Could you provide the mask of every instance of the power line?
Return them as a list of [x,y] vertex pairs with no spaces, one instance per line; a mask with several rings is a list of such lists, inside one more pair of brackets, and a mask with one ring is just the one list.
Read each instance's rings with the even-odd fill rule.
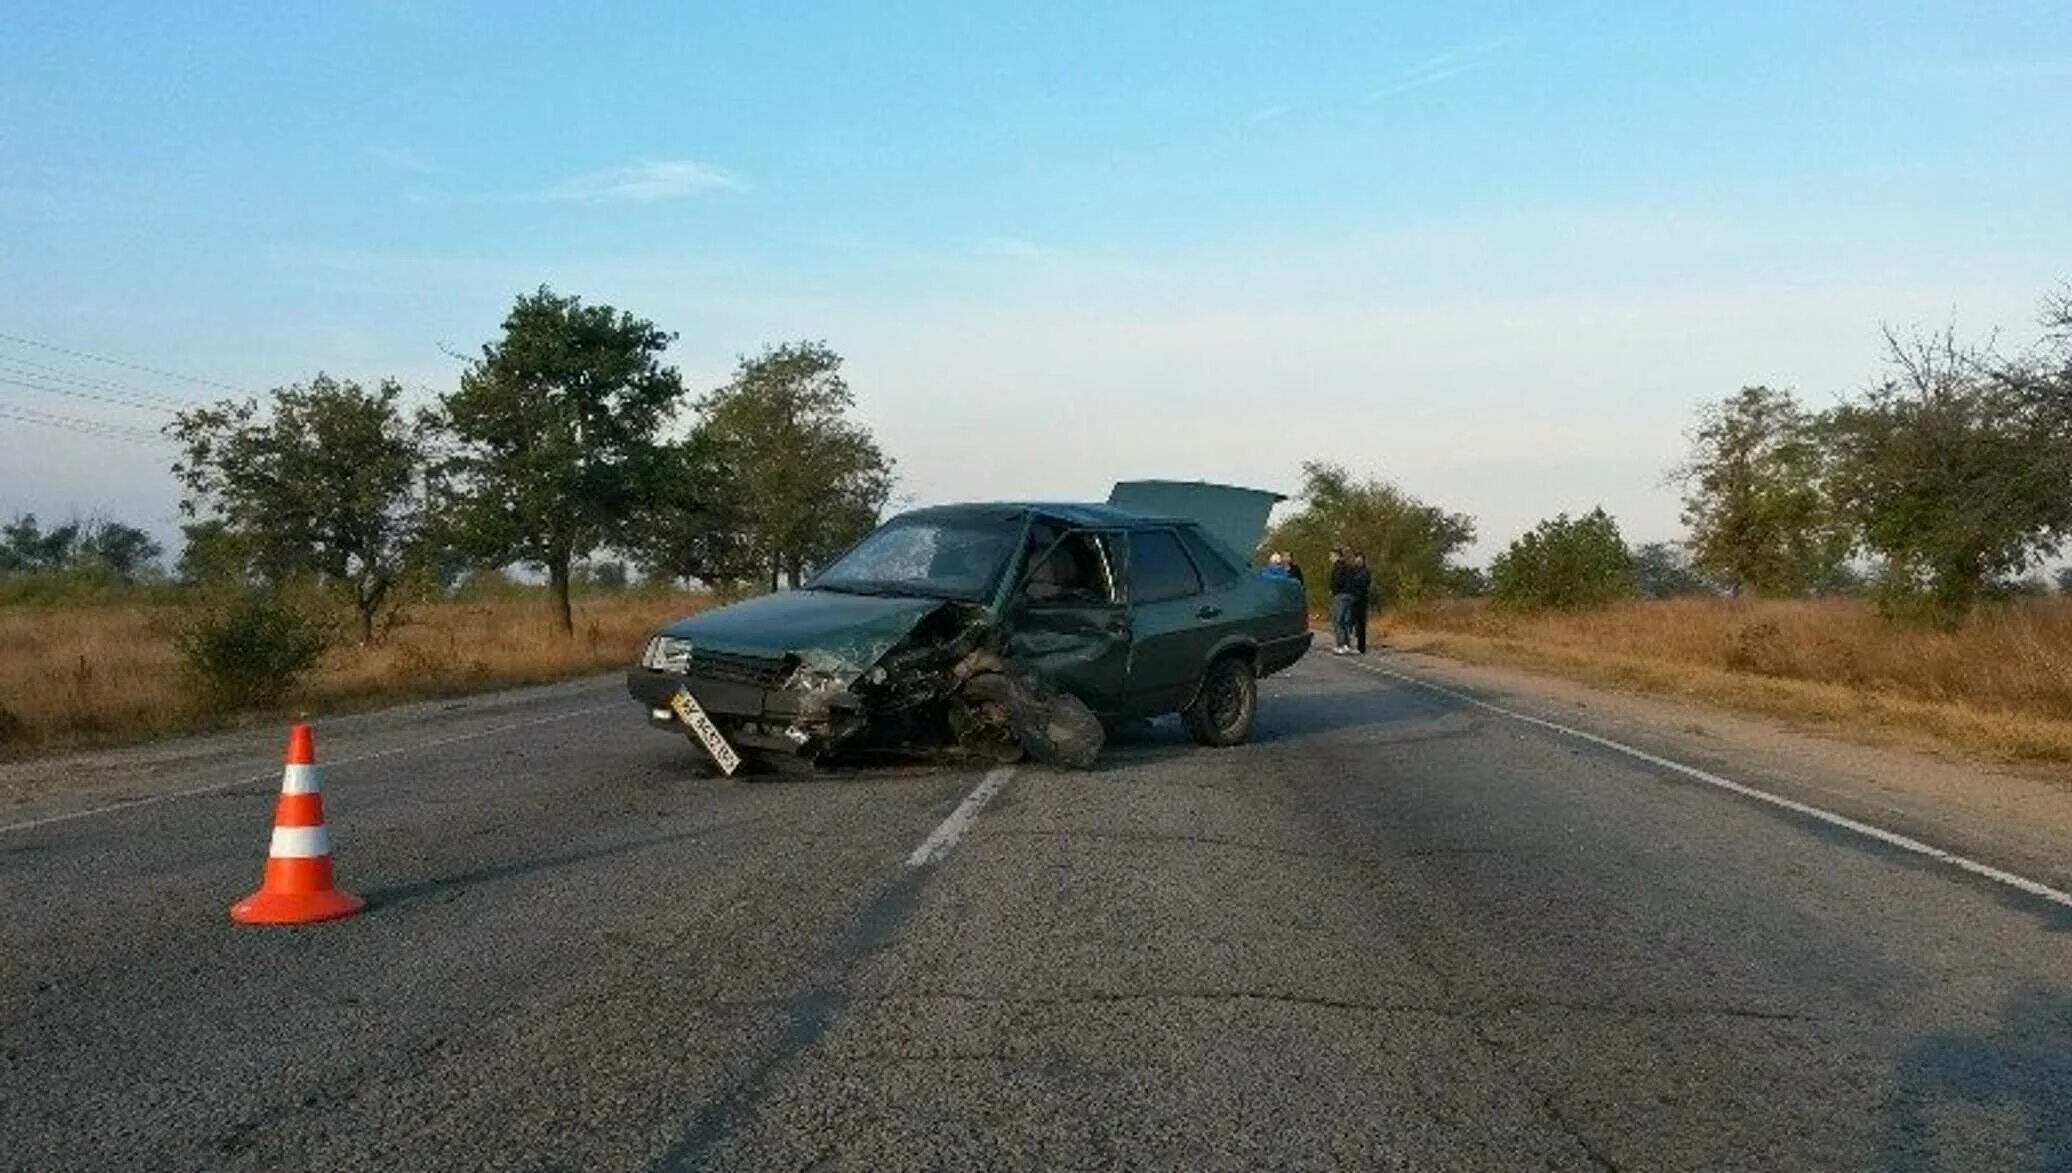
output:
[[252,395],[250,391],[222,382],[172,371],[124,361],[64,347],[30,338],[0,332],[0,341],[10,342],[122,368],[233,392],[242,395]]
[[0,383],[37,391],[137,410],[144,410],[175,415],[179,409],[148,402],[101,394],[91,391],[80,390],[49,386],[8,377],[0,373]]
[[195,400],[84,374],[74,369],[39,362],[9,354],[0,356],[0,368],[12,368],[10,372],[28,378],[52,379],[74,385],[161,402],[171,407],[184,408],[196,406]]
[[166,439],[155,429],[88,417],[71,416],[16,404],[0,404],[1,409],[20,419],[122,434],[139,438]]
[[11,405],[0,405],[0,418],[66,430],[80,434],[139,443],[163,444],[172,442],[167,438],[147,430],[107,422],[38,411]]

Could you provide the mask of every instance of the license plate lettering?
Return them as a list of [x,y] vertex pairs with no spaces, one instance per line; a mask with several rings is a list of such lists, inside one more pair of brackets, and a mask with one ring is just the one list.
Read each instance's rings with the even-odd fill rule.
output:
[[737,771],[741,763],[740,757],[688,690],[679,689],[670,700],[670,707],[696,738],[707,750],[723,774],[730,776]]

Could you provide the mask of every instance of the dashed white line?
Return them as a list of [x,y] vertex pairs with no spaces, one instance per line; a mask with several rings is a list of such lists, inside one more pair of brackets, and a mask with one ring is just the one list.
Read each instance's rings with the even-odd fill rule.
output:
[[979,784],[941,824],[919,845],[906,861],[908,868],[920,868],[938,861],[958,842],[980,812],[1014,775],[1015,766],[997,766],[986,774]]
[[1352,663],[1355,668],[1385,676],[1435,692],[1489,712],[1605,748],[1682,776],[1842,828],[1888,845],[1941,862],[2061,906],[2072,907],[2072,894],[1889,830],[1717,775],[1587,731],[1520,712],[1406,673],[1363,663]]
[[[10,824],[0,824],[0,834],[31,829],[125,810],[166,801],[209,794],[266,781],[278,775],[269,773],[231,779],[176,791],[140,796],[81,810],[61,813]],[[481,738],[514,730],[620,708],[620,704],[605,704],[508,723],[476,731],[336,758],[320,763],[326,766],[342,766]]]

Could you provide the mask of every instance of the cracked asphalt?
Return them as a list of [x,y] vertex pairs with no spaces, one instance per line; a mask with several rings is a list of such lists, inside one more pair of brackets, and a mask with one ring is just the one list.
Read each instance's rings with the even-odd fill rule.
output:
[[[271,806],[273,749],[235,738],[99,795],[148,801],[88,815],[96,797],[37,795],[0,829],[0,1167],[15,1169],[1853,1169],[2072,1169],[2072,914],[2051,902],[1428,691],[1316,656],[1266,686],[1258,741],[1228,752],[1193,749],[1168,721],[1112,747],[1090,774],[1020,767],[936,863],[909,867],[908,857],[980,783],[971,769],[877,768],[800,781],[718,782],[699,775],[692,746],[645,729],[638,709],[601,681],[317,726],[338,873],[371,907],[349,922],[272,932],[232,926],[224,909],[257,881]],[[68,770],[126,769],[135,757],[109,753]]]

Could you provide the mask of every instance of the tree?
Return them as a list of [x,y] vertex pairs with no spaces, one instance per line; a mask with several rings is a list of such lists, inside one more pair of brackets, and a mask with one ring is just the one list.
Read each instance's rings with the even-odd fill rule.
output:
[[1633,596],[1636,588],[1632,558],[1614,520],[1600,507],[1572,520],[1566,513],[1541,522],[1495,559],[1491,569],[1492,591],[1499,603],[1526,608],[1577,609]]
[[736,469],[709,428],[699,428],[684,440],[658,447],[648,468],[648,484],[642,493],[647,504],[630,524],[625,548],[651,581],[695,580],[720,585],[753,581],[763,576],[768,562],[757,560],[751,548],[742,496],[735,485]]
[[1313,603],[1321,603],[1329,585],[1323,572],[1333,547],[1362,551],[1367,554],[1377,599],[1387,602],[1408,602],[1456,592],[1467,580],[1448,560],[1475,538],[1474,520],[1425,503],[1391,483],[1376,479],[1355,480],[1344,467],[1321,460],[1302,464],[1303,480],[1296,511],[1270,530],[1266,549],[1288,551],[1304,568]]
[[0,573],[31,573],[55,571],[69,564],[82,527],[77,520],[45,531],[34,513],[16,516],[9,524],[0,527]]
[[76,520],[44,530],[35,514],[25,514],[0,527],[0,574],[45,574],[68,572],[130,584],[155,573],[162,546],[141,529],[107,519]]
[[758,357],[742,360],[732,380],[699,401],[710,443],[718,445],[741,506],[742,529],[749,557],[775,589],[783,578],[797,584],[809,569],[840,553],[875,525],[892,489],[893,461],[882,453],[866,426],[847,418],[855,400],[840,370],[843,360],[822,342],[797,342],[767,348]]
[[1698,595],[1716,595],[1716,588],[1693,569],[1690,559],[1679,545],[1669,542],[1650,542],[1634,548],[1631,557],[1636,589],[1643,598],[1658,599]]
[[275,581],[296,573],[309,572],[346,598],[357,618],[361,643],[374,642],[377,620],[394,604],[417,549],[425,519],[423,439],[397,409],[401,388],[390,380],[371,390],[321,374],[309,383],[275,389],[265,415],[256,400],[229,401],[181,413],[167,430],[184,450],[173,469],[187,490],[180,507],[187,516],[212,515],[221,528],[189,530],[190,542],[199,537],[212,547],[182,561],[195,569],[207,561],[218,574]]
[[629,585],[629,574],[626,563],[618,560],[605,560],[585,564],[579,568],[586,586],[603,591],[621,591]]
[[2072,396],[2029,363],[2013,368],[1986,350],[1960,346],[1950,330],[1903,341],[1887,331],[1891,370],[1856,401],[1841,405],[1830,415],[1831,479],[1839,508],[1855,523],[1865,546],[1882,560],[1880,590],[1886,609],[1916,612],[1947,625],[1964,618],[1994,582],[2017,578],[2060,547],[2072,530]]
[[451,444],[440,466],[444,531],[465,553],[488,562],[530,562],[546,569],[557,623],[564,632],[574,632],[569,590],[572,565],[618,536],[640,505],[639,494],[658,431],[684,394],[679,374],[660,359],[673,337],[651,323],[605,305],[590,305],[543,287],[516,300],[499,341],[487,346],[429,418]]
[[1696,569],[1719,578],[1736,595],[1744,589],[1767,595],[1798,594],[1817,589],[1846,561],[1852,542],[1821,491],[1822,450],[1817,418],[1803,411],[1791,393],[1754,385],[1701,409],[1700,422],[1691,434],[1691,456],[1672,475],[1685,489],[1683,519],[1692,532],[1688,543]]
[[122,582],[134,582],[146,576],[158,573],[157,563],[163,552],[163,546],[140,529],[115,521],[101,520],[89,524],[76,549],[73,559],[104,571]]

